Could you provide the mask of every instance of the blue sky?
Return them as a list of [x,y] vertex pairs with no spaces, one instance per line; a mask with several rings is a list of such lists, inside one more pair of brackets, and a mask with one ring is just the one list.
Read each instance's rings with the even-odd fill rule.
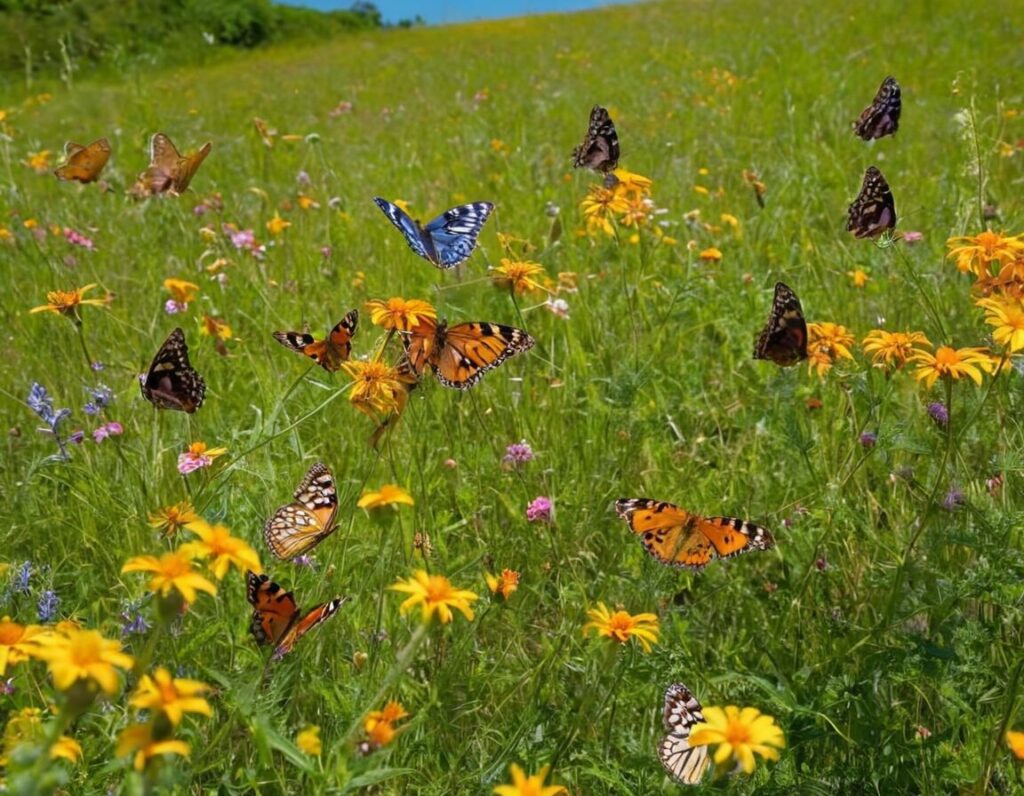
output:
[[[380,9],[385,20],[391,22],[406,18],[411,19],[418,13],[430,24],[466,21],[476,19],[527,15],[531,13],[569,11],[596,7],[609,4],[608,0],[490,0],[485,3],[476,3],[468,0],[371,0]],[[325,10],[349,8],[353,0],[276,0],[291,5],[298,5]]]

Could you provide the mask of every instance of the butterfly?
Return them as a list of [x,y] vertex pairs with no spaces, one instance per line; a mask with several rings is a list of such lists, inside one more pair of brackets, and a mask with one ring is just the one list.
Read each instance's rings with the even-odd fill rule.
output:
[[107,138],[101,138],[86,146],[81,145],[70,141],[65,144],[65,163],[58,167],[54,172],[58,179],[63,181],[75,180],[84,184],[96,181],[106,164],[111,154],[111,148]]
[[168,137],[162,133],[156,133],[152,138],[150,148],[150,165],[139,177],[130,191],[133,195],[142,197],[164,193],[181,194],[187,189],[196,172],[211,150],[212,146],[209,142],[205,144],[196,152],[182,156]]
[[257,575],[249,571],[247,575],[247,599],[254,609],[250,624],[250,631],[259,645],[275,645],[274,657],[279,658],[291,651],[298,640],[309,631],[332,616],[347,598],[340,597],[316,606],[305,613],[301,614],[292,593],[284,590],[265,575]]
[[701,569],[717,557],[726,558],[752,550],[767,550],[774,546],[774,539],[765,528],[740,519],[725,517],[703,517],[686,511],[670,503],[641,498],[616,500],[616,512],[626,521],[633,532],[641,536],[644,547],[648,553],[661,563],[674,566]]
[[271,552],[278,558],[284,560],[291,559],[310,550],[334,532],[338,503],[336,488],[331,471],[321,463],[316,463],[308,471],[294,493],[294,502],[278,508],[264,526],[264,538]]
[[758,338],[754,350],[754,358],[770,360],[781,367],[787,367],[807,358],[807,329],[800,302],[795,293],[785,283],[779,282],[775,285],[774,299],[768,321]]
[[433,370],[437,379],[442,385],[458,389],[467,389],[479,381],[486,372],[498,366],[509,357],[528,350],[534,346],[535,340],[525,331],[509,326],[486,322],[468,322],[449,327],[445,321],[438,323],[424,318],[404,340],[407,363],[417,377],[422,376],[428,366]]
[[692,727],[704,721],[701,705],[686,686],[680,683],[672,683],[666,690],[664,700],[663,722],[666,734],[659,743],[658,753],[662,763],[671,776],[682,784],[694,785],[699,784],[709,765],[707,745],[690,747],[689,738]]
[[896,133],[901,112],[901,91],[899,85],[893,76],[887,76],[881,85],[873,101],[860,115],[857,121],[853,123],[853,128],[856,135],[867,141]]
[[206,386],[204,380],[190,365],[188,357],[188,350],[182,329],[176,327],[169,335],[156,354],[146,374],[140,377],[142,395],[157,408],[179,410],[190,414],[195,412],[203,403]]
[[872,166],[866,170],[860,192],[848,210],[847,231],[853,231],[857,238],[876,237],[884,231],[896,227],[896,214],[893,198],[886,180],[876,167]]
[[476,246],[479,233],[494,207],[492,203],[482,201],[461,205],[448,210],[422,227],[397,205],[375,196],[374,201],[391,221],[403,234],[411,250],[441,269],[450,269],[469,258]]
[[614,125],[605,108],[595,104],[590,114],[587,132],[581,144],[573,150],[573,168],[586,167],[605,174],[609,173],[617,167],[620,154],[618,138]]
[[309,357],[330,373],[339,370],[341,363],[348,360],[351,352],[351,340],[355,333],[358,321],[358,310],[352,309],[341,321],[336,324],[325,339],[317,341],[311,334],[292,331],[281,331],[273,333],[274,338],[283,345],[291,350]]

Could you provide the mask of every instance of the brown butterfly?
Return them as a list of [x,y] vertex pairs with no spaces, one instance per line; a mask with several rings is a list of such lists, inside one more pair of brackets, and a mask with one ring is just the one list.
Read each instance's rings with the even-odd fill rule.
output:
[[896,214],[893,198],[886,180],[876,167],[872,166],[866,170],[860,192],[848,210],[847,231],[853,231],[857,238],[876,237],[886,230],[894,228],[896,223]]
[[272,148],[274,144],[273,140],[278,134],[277,130],[269,128],[266,121],[259,117],[253,117],[252,121],[254,126],[266,147]]
[[754,350],[753,358],[769,360],[782,367],[787,367],[807,358],[807,329],[800,302],[795,293],[785,283],[779,282],[775,285],[774,299],[768,321],[758,338]]
[[615,127],[605,108],[595,104],[590,114],[587,132],[581,144],[573,150],[573,168],[585,167],[606,174],[612,171],[617,167],[620,154],[618,138]]
[[150,165],[139,177],[129,193],[141,197],[164,193],[181,194],[187,189],[196,172],[211,150],[212,144],[208,142],[196,152],[182,156],[168,137],[162,133],[156,133],[151,140],[150,151]]
[[56,168],[54,172],[58,179],[63,181],[74,180],[84,184],[96,181],[106,164],[111,154],[111,148],[107,138],[101,138],[86,146],[81,145],[70,141],[65,144],[65,163]]
[[320,462],[311,467],[294,493],[294,502],[279,508],[264,526],[264,538],[271,552],[279,559],[289,560],[312,549],[336,530],[335,520],[338,508],[337,492],[331,471]]
[[887,76],[881,85],[873,101],[860,115],[857,121],[853,122],[853,128],[856,135],[866,141],[879,138],[897,133],[901,110],[901,91],[899,85],[893,76]]
[[190,414],[195,412],[203,403],[206,388],[204,380],[190,365],[184,334],[181,328],[175,328],[169,335],[156,354],[146,374],[140,377],[142,395],[157,408],[183,411]]
[[710,763],[707,745],[691,746],[689,740],[691,729],[696,725],[705,721],[701,704],[683,683],[673,683],[668,686],[664,696],[663,723],[666,734],[658,744],[658,755],[666,769],[679,783],[695,785],[700,783]]
[[265,575],[257,575],[249,571],[247,575],[247,599],[254,609],[250,624],[250,631],[259,645],[273,645],[275,649],[274,658],[279,658],[291,651],[299,639],[308,632],[332,616],[347,598],[340,597],[316,606],[305,613],[301,614],[292,593],[284,590]]
[[351,351],[351,340],[355,333],[358,321],[358,311],[354,308],[338,323],[333,328],[325,339],[317,341],[311,334],[292,331],[281,331],[273,333],[274,338],[284,346],[295,352],[309,357],[330,373],[340,369],[341,363],[349,359]]
[[740,519],[727,517],[703,517],[689,512],[671,503],[641,498],[616,500],[615,506],[617,513],[626,521],[633,532],[641,536],[645,550],[662,564],[695,569],[702,569],[716,557],[727,558],[752,550],[767,550],[774,546],[774,539],[766,528]]
[[468,322],[449,327],[445,321],[438,323],[424,318],[409,334],[404,341],[407,362],[416,376],[420,378],[429,365],[442,385],[458,389],[467,389],[479,381],[487,371],[497,367],[509,357],[528,350],[534,346],[535,340],[525,331],[509,326],[486,322]]

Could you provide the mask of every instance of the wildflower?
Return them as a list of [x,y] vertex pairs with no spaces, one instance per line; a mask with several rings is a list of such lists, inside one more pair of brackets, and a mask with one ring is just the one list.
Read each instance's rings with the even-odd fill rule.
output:
[[207,716],[212,716],[212,711],[207,701],[198,695],[209,690],[208,686],[201,682],[187,679],[175,679],[165,668],[159,667],[152,676],[143,674],[130,701],[131,706],[140,709],[163,713],[174,727],[178,726],[185,713],[200,713]]
[[452,608],[457,609],[469,620],[473,620],[474,614],[470,604],[478,599],[478,595],[470,591],[456,588],[443,575],[430,575],[423,570],[417,570],[410,579],[400,580],[388,588],[393,590],[406,593],[410,595],[400,606],[400,613],[403,615],[416,605],[422,605],[422,622],[429,622],[436,613],[443,624],[451,623],[453,617]]
[[63,735],[56,741],[50,749],[49,754],[51,759],[63,758],[73,764],[78,762],[82,756],[82,749],[79,743],[69,736]]
[[277,237],[281,235],[284,231],[286,229],[291,226],[291,222],[282,219],[277,211],[275,211],[274,217],[266,223],[266,227],[272,236]]
[[40,621],[45,623],[50,622],[54,619],[61,601],[58,595],[53,590],[47,589],[39,596],[37,603],[37,615]]
[[560,298],[548,298],[545,303],[547,309],[557,316],[563,319],[568,319],[570,308],[568,302]]
[[47,173],[50,169],[50,160],[51,152],[48,150],[43,150],[33,153],[29,153],[27,162],[26,160],[24,164],[31,168],[37,173]]
[[165,597],[176,589],[188,603],[194,602],[197,596],[197,591],[203,591],[215,596],[217,587],[193,569],[192,562],[195,554],[187,549],[164,553],[160,558],[150,555],[145,555],[131,558],[123,566],[120,572],[149,572],[154,573],[148,584],[149,590]]
[[414,501],[410,494],[400,486],[392,484],[385,484],[376,491],[366,491],[357,502],[357,506],[361,508],[370,509],[397,504],[414,505]]
[[642,198],[650,195],[652,184],[651,179],[638,174],[632,173],[622,168],[616,168],[612,173],[615,179],[613,191],[625,198]]
[[59,432],[59,424],[71,415],[71,410],[67,408],[55,409],[52,398],[44,386],[34,382],[26,399],[26,403],[46,424],[48,428],[39,430],[52,434],[60,451],[60,458],[67,459],[69,456]]
[[177,469],[182,474],[186,474],[211,466],[215,459],[227,452],[227,448],[221,447],[208,449],[206,444],[201,441],[190,443],[189,449],[178,457]]
[[914,244],[923,240],[924,234],[918,231],[905,231],[902,237],[905,243],[910,244]]
[[30,583],[33,567],[30,561],[24,561],[14,577],[11,586],[13,592],[18,593],[27,594],[30,590]]
[[200,326],[200,331],[203,336],[213,336],[217,337],[221,340],[230,340],[233,336],[233,332],[230,326],[223,321],[223,319],[204,314]]
[[1020,760],[1024,760],[1024,732],[1014,731],[1007,731],[1006,741],[1009,747],[1016,758]]
[[393,297],[385,301],[374,299],[366,302],[365,307],[369,311],[371,322],[388,330],[409,331],[418,326],[422,319],[434,320],[438,317],[435,308],[425,301],[414,299],[409,300],[399,297]]
[[985,318],[986,323],[994,327],[993,337],[995,342],[1005,347],[1008,353],[1012,354],[1024,348],[1024,301],[1019,297],[992,297],[980,299],[975,303],[986,311]]
[[351,360],[342,364],[342,368],[353,380],[349,399],[358,410],[374,419],[377,415],[399,410],[407,394],[407,380],[399,373],[397,369],[379,361],[367,361]]
[[957,486],[951,486],[943,500],[943,508],[950,512],[955,511],[958,507],[964,503],[965,495]]
[[854,337],[844,326],[828,322],[807,324],[808,332],[808,351],[809,369],[817,371],[819,377],[823,377],[831,368],[837,358],[854,359],[849,347],[854,343]]
[[945,345],[939,347],[934,354],[917,348],[909,360],[918,364],[914,375],[917,380],[924,381],[926,387],[931,388],[938,378],[957,380],[964,376],[968,376],[979,386],[982,382],[982,371],[992,374],[995,366],[985,349],[973,347],[957,349]]
[[915,733],[919,739],[924,740],[930,737],[932,733],[929,728],[922,725],[918,725],[915,729]]
[[551,522],[553,505],[551,500],[545,496],[538,496],[527,507],[526,514],[528,522]]
[[105,385],[101,384],[94,388],[86,388],[92,399],[92,400],[84,405],[83,410],[87,415],[94,415],[98,414],[112,403],[114,395],[112,390]]
[[66,227],[62,230],[64,238],[71,244],[76,245],[91,251],[95,250],[94,242],[86,236],[70,228]]
[[703,262],[717,262],[721,260],[723,256],[721,251],[714,247],[710,247],[701,251],[698,256]]
[[759,206],[763,208],[765,206],[764,197],[766,193],[766,185],[759,179],[759,175],[756,172],[744,169],[742,173],[743,178],[752,188]]
[[211,525],[202,518],[196,518],[186,525],[186,529],[200,537],[200,541],[187,543],[179,549],[183,552],[193,553],[196,557],[210,557],[214,559],[209,569],[217,580],[222,580],[232,564],[241,572],[251,571],[259,575],[262,571],[258,553],[244,541],[231,535],[228,528],[222,525]]
[[898,369],[903,366],[913,353],[913,347],[917,345],[931,346],[930,342],[922,332],[911,331],[903,332],[889,332],[880,328],[867,333],[862,342],[862,347],[865,353],[869,354],[876,365],[893,366]]
[[322,743],[320,737],[320,726],[309,726],[297,734],[295,742],[297,747],[307,755],[318,756],[322,753]]
[[520,574],[518,571],[507,569],[502,570],[500,576],[496,576],[490,573],[485,573],[485,580],[492,594],[500,593],[505,600],[508,600],[511,594],[518,589]]
[[877,436],[876,432],[866,431],[860,434],[859,440],[862,446],[866,448],[873,448],[877,441]]
[[[199,286],[193,283],[183,280],[175,278],[169,278],[164,280],[163,285],[172,295],[172,299],[167,302],[165,309],[169,314],[173,314],[186,311],[189,305],[195,298],[199,291]],[[173,311],[171,308],[173,304]]]
[[537,263],[528,261],[513,261],[503,257],[499,266],[491,269],[491,278],[497,286],[506,288],[518,294],[522,294],[531,291],[544,290],[543,286],[533,277],[544,275],[544,267]]
[[200,519],[189,501],[184,501],[174,505],[160,508],[148,514],[148,522],[150,526],[158,530],[162,534],[169,537],[174,537],[181,528]]
[[586,221],[589,235],[597,231],[602,231],[609,236],[614,234],[614,229],[610,223],[610,219],[628,210],[628,204],[625,198],[616,192],[600,186],[591,186],[588,195],[581,204],[581,210]]
[[5,675],[8,664],[16,664],[36,655],[38,644],[45,636],[48,631],[40,626],[32,625],[21,625],[11,620],[9,616],[4,616],[0,621],[0,676]]
[[597,608],[588,610],[587,614],[592,619],[582,627],[585,637],[591,629],[596,630],[598,635],[610,638],[623,645],[634,637],[639,641],[645,652],[651,652],[651,645],[658,642],[659,629],[657,616],[651,613],[632,615],[622,609],[611,613],[603,602],[597,602]]
[[933,402],[928,404],[927,409],[928,414],[936,424],[943,427],[947,425],[949,421],[949,415],[946,406],[940,402]]
[[109,422],[93,430],[93,434],[94,440],[98,443],[111,436],[117,436],[123,434],[123,425],[117,422]]
[[815,566],[817,570],[823,572],[828,569],[828,563],[825,557],[823,556],[818,558],[815,562]]
[[297,197],[297,201],[301,209],[305,210],[314,209],[319,209],[321,204],[311,197],[300,193]]
[[320,253],[323,259],[328,260],[332,257],[333,253],[332,247],[328,245],[325,245],[320,248]]
[[236,228],[232,230],[228,230],[229,239],[233,246],[238,250],[247,249],[251,250],[256,247],[256,240],[252,229],[239,230]]
[[521,440],[520,442],[509,444],[506,449],[506,453],[502,460],[502,464],[517,466],[531,461],[534,457],[534,453],[532,448],[526,440]]
[[130,669],[134,660],[123,652],[120,641],[106,639],[96,631],[67,628],[63,633],[51,635],[35,652],[35,656],[47,662],[56,687],[60,690],[67,691],[78,681],[94,681],[108,696],[116,693],[118,686],[117,669]]
[[1004,483],[1004,478],[1002,473],[996,473],[995,475],[985,481],[986,488],[991,497],[996,498],[1001,491]]
[[81,322],[78,312],[78,308],[83,305],[105,306],[109,303],[109,299],[86,299],[82,296],[97,285],[93,283],[82,287],[68,291],[52,291],[47,293],[47,304],[30,309],[30,314],[42,312],[50,312],[63,315],[70,318],[77,323]]
[[783,734],[773,718],[752,707],[740,708],[730,705],[723,708],[713,706],[704,709],[704,722],[693,726],[690,731],[689,742],[691,746],[718,745],[714,758],[716,765],[721,765],[731,757],[749,775],[755,768],[755,754],[771,760],[779,760],[778,749],[785,746]]
[[510,772],[512,779],[512,784],[496,786],[492,792],[497,796],[558,796],[569,793],[564,787],[551,785],[545,786],[544,782],[551,766],[544,766],[535,774],[527,777],[523,769],[518,765],[513,763],[510,767]]
[[855,269],[857,270],[847,272],[847,276],[852,280],[854,286],[858,288],[863,288],[871,278],[868,273],[861,269]]
[[153,737],[153,724],[137,724],[128,727],[119,735],[116,746],[115,753],[119,758],[134,753],[133,765],[136,771],[144,771],[150,759],[159,755],[168,755],[173,754],[188,758],[190,746],[182,740],[164,739],[158,740]]
[[120,616],[122,623],[121,636],[136,634],[145,634],[151,627],[140,611],[142,600],[134,602],[128,601],[123,604]]
[[[956,257],[956,266],[961,273],[971,272],[980,277],[988,276],[992,262],[1005,266],[1021,256],[1024,251],[1024,243],[1021,236],[1004,236],[1000,233],[994,233],[990,229],[977,235],[954,237],[947,240],[947,245],[950,249],[948,257]],[[956,243],[963,241],[964,245],[957,246]]]

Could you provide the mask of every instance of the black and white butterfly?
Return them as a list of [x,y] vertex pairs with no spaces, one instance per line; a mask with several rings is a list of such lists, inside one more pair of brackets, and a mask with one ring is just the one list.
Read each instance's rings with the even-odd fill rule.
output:
[[391,221],[403,234],[411,250],[441,269],[453,268],[468,258],[476,247],[478,234],[495,206],[489,202],[475,202],[451,208],[422,227],[398,206],[379,197],[375,197],[374,201]]
[[794,291],[781,282],[775,284],[774,298],[768,321],[758,337],[754,350],[754,358],[769,360],[782,367],[787,367],[807,358],[807,329],[800,302]]
[[701,705],[686,686],[680,683],[675,683],[668,686],[665,693],[664,702],[663,721],[666,734],[659,743],[658,753],[662,763],[671,776],[682,784],[698,785],[709,765],[707,746],[691,747],[689,741],[690,732],[693,726],[704,721]]
[[896,214],[893,197],[885,178],[876,167],[872,166],[866,170],[860,191],[853,203],[849,206],[847,230],[853,232],[857,238],[876,237],[888,229],[894,228],[896,223]]
[[581,144],[573,150],[573,168],[586,167],[605,174],[612,172],[617,167],[620,154],[618,136],[614,125],[605,108],[595,104],[590,114],[587,132]]
[[893,76],[887,76],[880,86],[873,101],[860,115],[857,121],[853,123],[853,128],[856,135],[867,141],[879,138],[897,133],[901,109],[901,91],[899,85]]
[[188,350],[182,329],[176,327],[169,335],[156,354],[147,372],[139,378],[143,396],[157,408],[183,411],[190,414],[195,412],[203,403],[206,386],[201,376],[191,367],[188,357]]

